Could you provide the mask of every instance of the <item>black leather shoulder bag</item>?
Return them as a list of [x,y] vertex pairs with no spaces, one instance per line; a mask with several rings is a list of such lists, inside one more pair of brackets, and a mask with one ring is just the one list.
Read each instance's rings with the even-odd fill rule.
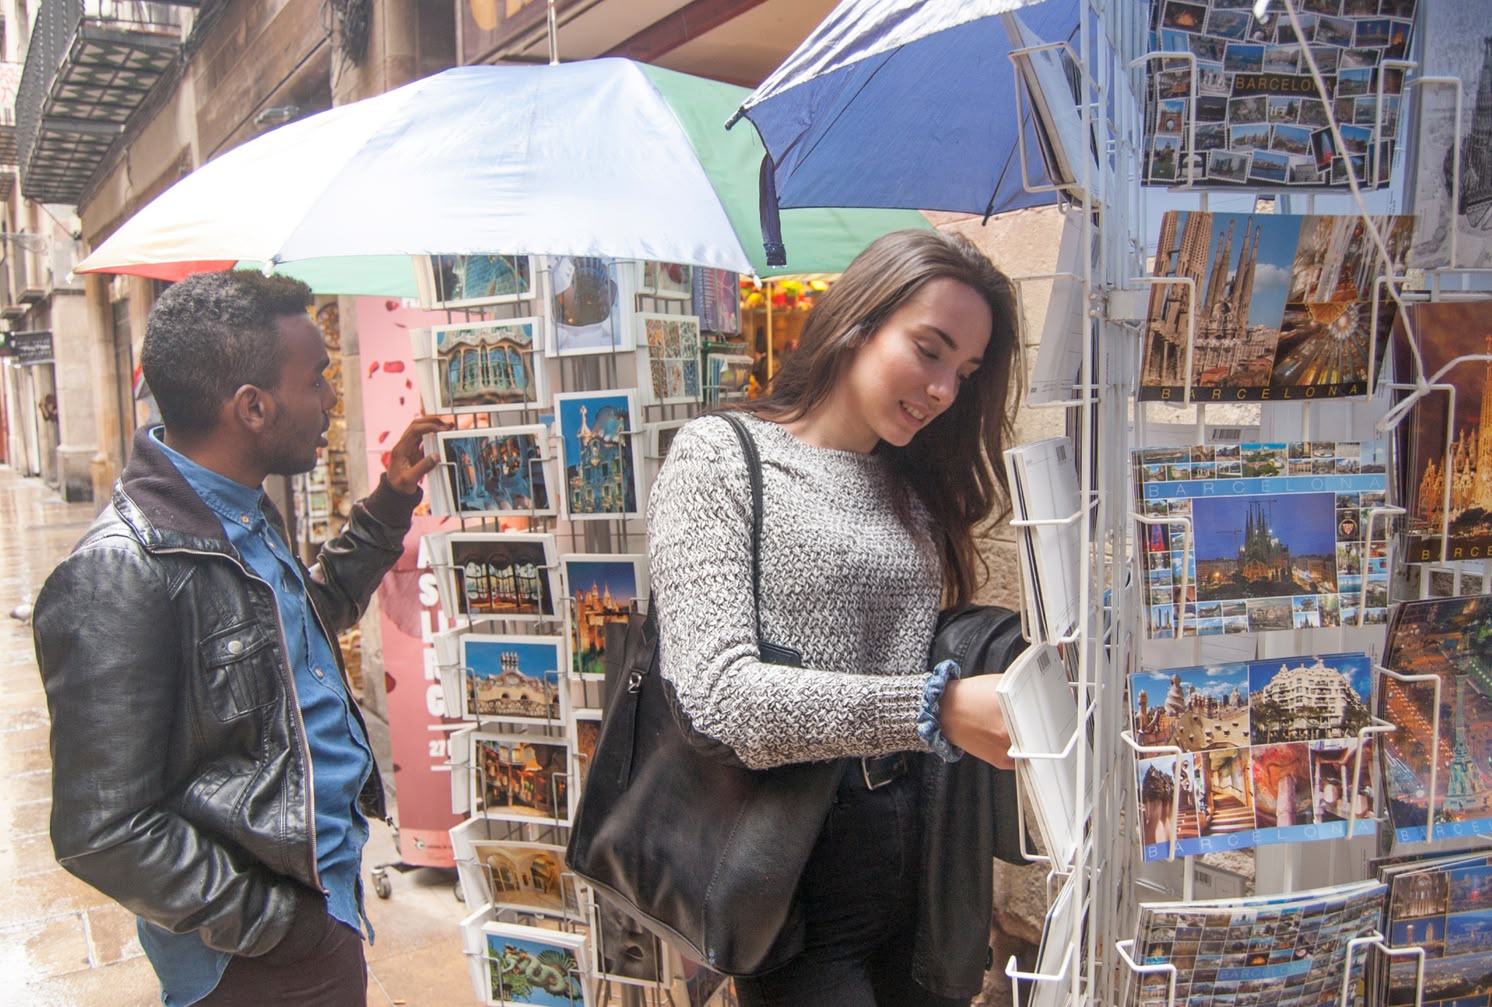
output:
[[[659,669],[656,605],[650,605],[646,618],[634,617],[624,648],[625,685],[612,690],[566,854],[571,870],[603,895],[615,901],[689,957],[727,975],[752,976],[779,966],[803,950],[804,922],[797,892],[802,872],[821,831],[845,765],[843,760],[788,765],[765,770],[749,770],[722,744],[693,730]],[[752,569],[757,639],[763,661],[801,667],[799,652],[761,640],[760,549],[763,510],[761,468],[754,441],[739,417],[726,413],[745,453],[752,494]]]

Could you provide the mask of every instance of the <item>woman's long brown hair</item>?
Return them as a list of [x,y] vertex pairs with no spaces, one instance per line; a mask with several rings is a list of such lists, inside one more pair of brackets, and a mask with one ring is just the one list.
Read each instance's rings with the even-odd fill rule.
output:
[[[971,602],[985,565],[975,546],[974,529],[997,512],[1008,509],[1009,494],[1002,453],[1013,430],[1011,410],[1016,386],[1016,305],[1012,283],[968,239],[932,230],[901,230],[882,236],[865,249],[817,302],[805,322],[798,348],[773,378],[765,395],[741,406],[752,413],[783,423],[798,420],[823,402],[848,369],[855,352],[873,336],[884,321],[930,280],[946,278],[966,284],[984,297],[992,316],[990,339],[982,363],[964,383],[952,404],[903,448],[882,442],[876,450],[887,457],[906,494],[914,494],[931,514],[943,537],[945,602],[954,606]],[[911,516],[904,497],[894,501],[904,520]]]

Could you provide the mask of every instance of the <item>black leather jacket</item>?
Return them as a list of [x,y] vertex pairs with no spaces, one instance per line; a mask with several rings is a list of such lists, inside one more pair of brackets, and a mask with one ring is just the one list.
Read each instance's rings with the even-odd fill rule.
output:
[[[215,516],[144,429],[107,509],[48,579],[34,605],[34,643],[50,709],[53,770],[52,840],[61,866],[136,914],[173,932],[197,931],[214,948],[252,956],[271,950],[288,933],[298,906],[322,887],[316,869],[309,755],[273,590],[244,566]],[[358,620],[382,577],[397,561],[418,495],[400,495],[384,482],[354,509],[344,532],[325,546],[306,579],[315,611],[336,652],[336,633]],[[386,817],[382,786],[376,766],[358,801],[369,817]],[[271,522],[285,534],[279,514],[269,513]]]
[[[919,912],[913,947],[912,977],[920,986],[941,997],[966,1002],[982,991],[985,972],[995,964],[989,940],[994,900],[993,858],[1024,866],[1016,800],[1016,773],[967,756],[951,764],[928,752],[923,757],[921,808],[924,841],[919,879]],[[930,667],[948,658],[958,661],[964,678],[1003,671],[1025,647],[1018,613],[994,606],[968,606],[946,611],[940,616],[930,654]]]

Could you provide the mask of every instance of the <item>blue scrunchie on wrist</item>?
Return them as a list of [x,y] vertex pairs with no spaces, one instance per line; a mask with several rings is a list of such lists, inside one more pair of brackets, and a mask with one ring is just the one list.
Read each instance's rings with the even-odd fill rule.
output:
[[922,708],[918,717],[916,728],[918,734],[931,751],[944,761],[951,763],[963,758],[964,752],[946,739],[942,733],[939,721],[941,700],[949,680],[961,678],[961,668],[955,660],[944,660],[935,666],[925,685]]

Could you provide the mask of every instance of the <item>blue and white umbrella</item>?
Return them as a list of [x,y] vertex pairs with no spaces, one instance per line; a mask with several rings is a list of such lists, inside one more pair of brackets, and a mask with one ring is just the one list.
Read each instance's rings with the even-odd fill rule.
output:
[[[744,116],[756,127],[768,152],[762,180],[764,229],[770,231],[777,207],[879,207],[990,213],[1053,202],[1053,194],[1026,192],[1019,160],[1019,119],[1009,34],[998,15],[1018,10],[1032,34],[1049,41],[1066,41],[1075,35],[1079,14],[1078,0],[879,0],[844,0],[784,63],[745,100],[733,121]],[[1026,171],[1033,188],[1047,181],[1038,160]]]

